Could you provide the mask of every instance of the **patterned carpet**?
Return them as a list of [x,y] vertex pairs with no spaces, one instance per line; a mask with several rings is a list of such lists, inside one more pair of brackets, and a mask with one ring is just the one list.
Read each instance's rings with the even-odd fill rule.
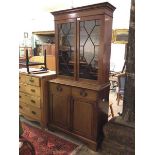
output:
[[[22,136],[31,142],[33,145],[34,146],[36,155],[68,155],[72,153],[77,147],[79,145],[74,144],[70,142],[60,138],[47,132],[40,129],[32,126],[24,122],[22,122],[22,125],[24,132]],[[21,154],[24,155],[29,155],[27,154]]]

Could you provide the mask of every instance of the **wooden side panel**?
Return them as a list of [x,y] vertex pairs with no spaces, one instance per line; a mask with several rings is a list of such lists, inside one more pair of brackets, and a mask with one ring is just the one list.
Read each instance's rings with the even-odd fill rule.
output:
[[47,63],[47,67],[49,70],[56,71],[56,59],[54,55],[47,55],[46,58]]

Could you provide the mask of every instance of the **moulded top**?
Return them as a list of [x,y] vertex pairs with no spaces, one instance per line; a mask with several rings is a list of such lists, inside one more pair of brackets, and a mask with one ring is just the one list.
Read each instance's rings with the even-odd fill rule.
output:
[[60,14],[69,13],[77,11],[87,10],[91,9],[102,8],[106,8],[113,12],[116,8],[114,6],[107,2],[103,2],[105,3],[100,3],[84,6],[75,8],[64,10],[57,11],[51,12],[51,14],[56,15]]

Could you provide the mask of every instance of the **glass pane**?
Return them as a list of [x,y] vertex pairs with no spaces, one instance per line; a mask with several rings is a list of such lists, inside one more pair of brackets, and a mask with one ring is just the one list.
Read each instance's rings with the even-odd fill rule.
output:
[[80,24],[80,60],[79,65],[80,63],[79,72],[79,77],[82,78],[97,80],[98,66],[98,57],[99,47],[100,41],[99,43],[100,27],[100,20],[91,20],[89,21],[81,21]]
[[75,51],[73,41],[74,41],[74,37],[75,37],[73,33],[74,29],[74,23],[64,23],[62,24],[58,24],[58,35],[59,39],[58,37],[59,42],[58,46],[59,58],[59,75],[75,76],[74,75],[74,49]]

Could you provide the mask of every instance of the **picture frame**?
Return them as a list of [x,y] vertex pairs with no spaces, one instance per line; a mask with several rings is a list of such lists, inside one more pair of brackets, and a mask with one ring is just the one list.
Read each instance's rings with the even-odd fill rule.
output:
[[28,32],[24,32],[24,38],[28,38]]
[[129,30],[127,29],[115,29],[113,32],[113,43],[116,44],[127,44],[128,42],[128,38]]
[[115,30],[112,30],[112,38],[111,43],[114,43],[115,41]]

